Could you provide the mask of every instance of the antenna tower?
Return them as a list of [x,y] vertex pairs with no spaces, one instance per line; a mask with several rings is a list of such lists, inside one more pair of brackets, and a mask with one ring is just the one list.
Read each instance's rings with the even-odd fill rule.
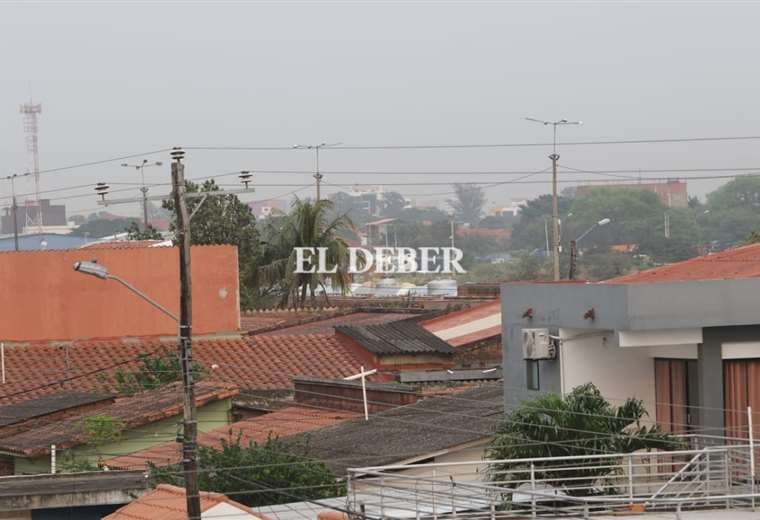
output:
[[[38,129],[38,116],[42,111],[41,104],[35,104],[31,101],[20,106],[20,112],[23,116],[24,120],[24,131],[29,164],[28,165],[28,171],[33,174],[35,185],[34,200],[26,202],[26,226],[36,226],[40,232],[43,224],[40,201],[39,162]],[[34,207],[34,211],[30,212],[31,207]]]

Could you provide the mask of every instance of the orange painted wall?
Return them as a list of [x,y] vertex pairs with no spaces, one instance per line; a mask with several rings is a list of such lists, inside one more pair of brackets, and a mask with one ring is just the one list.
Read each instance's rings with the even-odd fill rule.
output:
[[[177,332],[176,323],[115,281],[98,279],[75,272],[72,265],[77,261],[96,261],[108,267],[110,273],[120,276],[177,315],[179,308],[178,249],[174,247],[141,248],[14,252],[0,253],[0,340],[12,341],[65,340],[132,336],[173,335]],[[233,246],[194,246],[191,253],[193,308],[193,330],[195,334],[235,331],[240,328],[237,248]]]

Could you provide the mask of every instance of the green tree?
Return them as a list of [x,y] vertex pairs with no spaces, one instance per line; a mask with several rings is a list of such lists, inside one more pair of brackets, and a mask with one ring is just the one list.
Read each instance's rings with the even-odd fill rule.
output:
[[[643,236],[638,242],[639,246],[639,252],[651,256],[657,263],[682,261],[698,255],[698,247],[701,241],[701,233],[696,221],[694,210],[687,208],[672,208],[665,211],[662,219],[654,224],[648,233]],[[670,236],[666,238],[664,216],[668,214],[670,232]]]
[[607,217],[612,221],[605,226],[601,226],[588,235],[579,246],[586,249],[596,246],[606,247],[613,244],[626,243],[640,243],[642,239],[652,234],[652,229],[663,222],[666,208],[655,193],[644,190],[628,188],[623,189],[599,187],[574,200],[570,210],[571,216],[563,219],[563,238],[568,241],[579,236],[596,223]]
[[401,221],[408,222],[418,222],[423,224],[427,224],[437,222],[447,222],[450,220],[450,216],[440,209],[432,207],[421,208],[417,207],[410,207],[402,210],[398,217]]
[[[138,365],[133,369],[125,370],[119,369],[112,375],[113,379],[109,380],[105,377],[101,379],[101,383],[108,387],[112,387],[121,395],[133,395],[141,391],[154,389],[181,380],[182,369],[179,357],[176,352],[172,352],[167,349],[147,354],[139,354],[138,359]],[[198,380],[203,377],[205,370],[201,363],[194,361],[193,366],[194,379]]]
[[[295,452],[277,439],[271,437],[264,443],[251,443],[246,446],[242,445],[239,437],[222,440],[222,450],[217,450],[207,447],[199,447],[199,466],[208,470],[199,473],[199,485],[202,490],[232,495],[238,501],[251,507],[257,507],[303,500],[314,500],[339,496],[345,492],[344,486],[338,483],[335,477],[324,463],[308,458],[308,446]],[[184,486],[181,466],[177,465],[161,468],[149,464],[151,476],[157,482]],[[270,489],[282,489],[293,488],[293,492],[281,491],[266,491]]]
[[[193,215],[190,227],[191,243],[195,245],[208,245],[227,244],[237,246],[241,304],[241,308],[252,308],[260,295],[259,288],[258,269],[261,250],[255,218],[250,207],[233,194],[223,194],[219,195],[210,195],[206,198],[187,198],[188,213]],[[187,180],[186,187],[188,193],[218,192],[223,190],[213,180],[209,180],[200,185]],[[174,215],[175,211],[173,200],[166,200],[163,206]],[[176,217],[172,217],[171,231],[176,231]]]
[[[80,432],[84,437],[84,444],[88,446],[99,458],[102,454],[97,449],[102,445],[108,443],[116,442],[121,439],[124,428],[124,423],[120,420],[106,414],[95,414],[97,415],[88,416],[79,421],[79,428]],[[65,451],[61,457],[60,466],[62,471],[69,473],[73,472],[98,471],[101,469],[98,465],[92,462],[86,457],[77,457],[70,451]]]
[[128,234],[126,239],[131,240],[158,240],[162,239],[161,233],[149,224],[144,230],[136,221],[132,221],[125,230]]
[[[645,190],[630,188],[612,188],[600,187],[574,200],[569,216],[563,222],[563,241],[566,242],[579,236],[601,219],[610,218],[611,222],[605,226],[598,227],[579,244],[579,248],[586,251],[599,248],[600,252],[605,251],[613,244],[638,244],[638,252],[651,256],[656,262],[672,262],[691,258],[697,254],[701,235],[697,222],[696,210],[689,208],[669,208],[664,205],[656,194]],[[669,221],[669,236],[666,236],[666,214]]]
[[707,206],[711,211],[718,210],[744,208],[760,214],[760,177],[754,176],[741,176],[721,186],[717,189],[707,195]]
[[[551,240],[552,195],[542,195],[527,202],[521,211],[517,221],[513,224],[511,240],[511,244],[514,249],[532,251],[536,249],[546,250],[547,236],[548,231],[548,240]],[[560,218],[564,222],[572,202],[571,198],[559,197],[558,202]]]
[[406,200],[402,194],[392,191],[382,193],[381,210],[382,217],[393,218],[399,217],[406,206]]
[[749,235],[755,230],[760,229],[760,178],[753,176],[742,176],[728,182],[709,194],[700,219],[702,227],[702,234],[706,242],[714,242],[719,248],[742,244]]
[[[269,246],[277,255],[258,269],[263,280],[280,290],[280,306],[298,308],[306,305],[307,295],[314,303],[317,289],[321,288],[327,301],[326,284],[345,293],[349,288],[351,277],[348,271],[349,255],[348,245],[339,235],[342,231],[354,228],[351,221],[345,214],[329,220],[327,215],[332,203],[328,200],[313,201],[296,199],[288,216],[283,221],[281,226]],[[327,274],[315,273],[296,273],[296,248],[317,248],[326,247],[327,266],[336,268],[336,272]],[[304,258],[312,258],[307,253]],[[312,261],[316,265],[316,257]]]
[[[545,394],[508,412],[495,437],[488,448],[488,457],[492,459],[511,459],[595,455],[607,453],[630,453],[642,449],[655,449],[670,450],[682,448],[681,442],[654,426],[648,427],[640,423],[647,413],[641,400],[630,398],[619,407],[612,406],[592,383],[574,389],[564,397],[556,394]],[[560,473],[562,478],[574,483],[572,488],[564,490],[570,494],[583,494],[589,492],[598,479],[616,470],[602,464],[584,463],[583,458],[567,461],[568,468]],[[556,461],[535,461],[536,478],[557,478],[556,468],[562,464]],[[493,475],[496,479],[498,472],[527,470],[527,468],[508,464],[496,464]],[[543,469],[548,466],[555,468],[551,473]],[[575,492],[573,488],[586,488]]]
[[760,231],[752,231],[745,240],[745,244],[751,244],[760,243]]
[[87,236],[92,239],[105,237],[124,233],[127,228],[133,223],[138,221],[133,218],[95,218],[84,223],[72,230],[71,235],[78,236]]
[[578,271],[582,274],[575,278],[598,281],[599,280],[606,280],[611,278],[628,274],[634,267],[635,262],[631,255],[616,252],[594,251],[577,258]]
[[474,226],[478,224],[481,218],[486,200],[486,196],[482,188],[474,184],[458,184],[454,184],[455,196],[456,198],[448,200],[448,204],[453,208],[456,218],[459,220]]

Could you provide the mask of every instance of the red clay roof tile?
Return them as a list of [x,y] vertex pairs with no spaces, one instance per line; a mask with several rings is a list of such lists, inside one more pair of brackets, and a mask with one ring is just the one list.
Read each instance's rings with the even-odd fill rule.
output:
[[[203,380],[233,383],[246,390],[275,390],[292,388],[292,377],[299,375],[326,378],[339,378],[355,373],[361,365],[367,366],[367,360],[358,356],[355,351],[345,346],[333,335],[311,335],[283,336],[235,337],[224,339],[198,339],[193,342],[194,359],[202,364],[206,370]],[[176,348],[174,342],[163,342],[156,338],[77,341],[59,345],[47,344],[5,344],[6,383],[0,387],[0,405],[18,402],[66,390],[71,391],[101,391],[108,388],[116,371],[127,371],[136,367],[139,355],[163,350],[172,351]]]
[[[159,484],[155,490],[142,496],[107,516],[102,520],[185,520],[187,516],[185,489],[167,484]],[[222,503],[228,504],[241,511],[241,519],[243,513],[248,513],[252,519],[256,518],[265,519],[266,517],[255,513],[250,508],[232,500],[221,494],[200,491],[201,511],[202,513]]]
[[[222,439],[233,439],[240,435],[241,445],[246,445],[250,442],[260,443],[266,441],[269,436],[283,438],[331,425],[360,416],[356,413],[342,410],[323,410],[295,405],[287,407],[271,413],[239,421],[232,424],[220,427],[208,432],[199,434],[198,441],[200,445],[220,449],[222,445]],[[177,463],[180,459],[180,445],[174,441],[161,444],[127,455],[104,460],[103,465],[113,469],[145,469],[148,461],[159,466]]]
[[760,277],[760,244],[752,244],[713,254],[699,257],[611,279],[601,283],[610,284],[661,283],[683,281],[735,279]]
[[[81,426],[84,418],[104,415],[112,418],[120,424],[124,432],[171,417],[182,414],[182,404],[181,383],[174,383],[157,389],[142,392],[133,396],[119,398],[109,405],[87,413],[74,415],[37,428],[0,439],[0,450],[31,457],[49,453],[52,443],[62,450],[80,445],[87,441],[87,435]],[[239,391],[235,385],[204,382],[196,384],[196,405],[200,406],[237,395]]]

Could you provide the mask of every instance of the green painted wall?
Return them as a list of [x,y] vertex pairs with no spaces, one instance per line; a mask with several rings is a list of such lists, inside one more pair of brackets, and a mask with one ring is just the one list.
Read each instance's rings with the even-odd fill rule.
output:
[[[86,461],[96,464],[99,460],[128,454],[176,439],[178,424],[181,420],[181,414],[136,429],[123,432],[120,440],[95,447],[87,446],[78,446],[66,451],[69,455],[73,455],[76,461]],[[230,423],[231,415],[231,399],[226,399],[208,404],[198,409],[197,414],[199,432],[205,432]],[[14,470],[15,474],[31,474],[48,473],[50,469],[50,456],[30,459],[16,456]],[[58,455],[58,464],[66,454],[59,450]]]

